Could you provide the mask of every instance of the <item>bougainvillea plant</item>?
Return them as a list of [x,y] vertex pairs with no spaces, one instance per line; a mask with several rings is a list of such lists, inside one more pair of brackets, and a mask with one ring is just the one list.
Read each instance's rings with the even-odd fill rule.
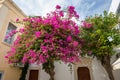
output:
[[82,21],[81,34],[81,36],[84,41],[84,46],[80,48],[83,48],[81,49],[83,53],[82,53],[83,55],[87,53],[88,53],[88,55],[96,56],[101,62],[103,66],[106,70],[108,73],[110,80],[114,80],[112,72],[112,68],[110,63],[110,59],[113,54],[115,54],[115,51],[114,53],[113,49],[116,45],[120,44],[120,29],[118,29],[118,16],[111,13],[108,14],[105,10],[103,14],[104,15],[97,15],[94,17],[89,17],[84,20],[86,21]]
[[[28,63],[33,64],[31,63],[42,64],[43,68],[50,76],[50,80],[54,80],[54,73],[55,75],[54,68],[54,61],[56,61],[60,60],[66,63],[71,63],[80,61],[79,60],[79,58],[81,46],[81,40],[79,36],[80,32],[78,25],[71,19],[74,18],[79,18],[79,16],[76,12],[74,7],[73,6],[69,6],[66,10],[68,11],[63,11],[61,10],[61,6],[57,5],[56,8],[56,10],[54,12],[48,13],[46,17],[37,17],[27,18],[23,19],[22,23],[24,23],[24,28],[23,28],[18,31],[12,31],[13,33],[12,35],[17,32],[21,33],[19,34],[11,47],[11,49],[8,53],[6,57],[8,59],[9,63],[24,63],[22,64]],[[20,22],[22,22],[18,19],[15,21]],[[9,38],[10,34],[6,37]]]

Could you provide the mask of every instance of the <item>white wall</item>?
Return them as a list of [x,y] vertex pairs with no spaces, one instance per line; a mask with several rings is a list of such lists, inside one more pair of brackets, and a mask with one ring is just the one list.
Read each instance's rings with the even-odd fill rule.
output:
[[111,5],[109,11],[110,12],[116,13],[118,7],[120,2],[120,0],[112,0]]
[[56,61],[55,66],[56,64],[55,69],[56,75],[55,76],[55,80],[74,80],[74,72],[71,73],[70,71],[70,67],[68,67],[68,64],[61,63],[61,65],[58,61],[57,63]]
[[113,70],[113,73],[115,80],[120,80],[120,69],[116,69],[118,70]]
[[1,28],[4,26],[2,26],[6,18],[8,12],[8,8],[4,5],[3,4],[0,8],[0,30],[1,32]]
[[[62,62],[63,63],[55,62],[55,80],[74,80],[74,73],[73,71],[71,75],[70,70],[70,69],[67,64],[65,64]],[[45,71],[41,69],[40,73],[39,77],[40,75],[39,80],[49,80],[49,75],[44,72]]]
[[99,61],[96,59],[95,58],[92,62],[92,66],[93,76],[94,80],[109,80],[109,78],[105,70],[101,64],[100,61]]
[[[67,64],[61,63],[61,64],[58,62],[56,62],[55,65],[55,73],[56,71],[55,76],[55,80],[75,80],[74,76],[74,72],[73,71],[71,75],[70,70],[70,69]],[[92,69],[93,79],[91,80],[109,80],[109,78],[105,70],[101,64],[97,59],[93,59],[95,60],[92,60]],[[49,80],[49,75],[47,74],[42,70],[41,69],[40,73],[39,77],[40,75],[39,80]],[[117,78],[116,80],[118,80]]]
[[[110,12],[116,13],[117,10],[120,3],[120,0],[112,0],[112,1],[109,11]],[[118,70],[113,70],[113,73],[115,80],[120,80],[120,69],[116,69]],[[115,59],[115,55],[114,55],[111,60],[113,64],[113,62],[114,62],[116,58]],[[118,52],[118,51],[117,50],[117,52]]]
[[[55,80],[75,80],[75,78],[74,73],[75,75],[74,69],[71,75],[70,69],[67,64],[62,63],[60,64],[59,62],[55,62]],[[92,73],[91,71],[92,75],[92,80],[109,80],[109,78],[105,70],[101,64],[100,61],[96,60],[98,59],[93,59],[92,62]],[[43,69],[42,71],[42,66],[34,66],[36,65],[33,66],[32,64],[31,69],[39,69],[40,70],[39,75],[39,80],[49,80],[49,76]],[[117,78],[115,78],[115,80],[119,80],[120,78],[118,78],[118,74],[117,76],[116,74]],[[113,71],[117,74],[119,73],[117,71]]]

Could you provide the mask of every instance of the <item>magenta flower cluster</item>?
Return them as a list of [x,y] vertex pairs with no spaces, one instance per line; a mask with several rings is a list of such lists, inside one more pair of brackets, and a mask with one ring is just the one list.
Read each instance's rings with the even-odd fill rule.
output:
[[85,21],[82,22],[82,27],[85,28],[90,29],[92,26],[92,24]]
[[[68,62],[72,62],[71,63],[79,61],[80,52],[81,44],[81,40],[79,34],[80,34],[80,30],[77,24],[71,18],[76,17],[74,18],[79,18],[79,16],[75,10],[76,9],[72,6],[67,7],[67,11],[63,11],[61,10],[61,6],[57,5],[56,8],[56,10],[54,12],[48,13],[46,17],[38,17],[26,18],[22,21],[25,23],[25,27],[19,30],[18,32],[22,32],[21,33],[14,42],[14,43],[11,48],[11,49],[6,56],[10,63],[20,62],[25,63],[27,62],[32,63],[38,63],[38,64],[47,62],[47,61],[51,60],[55,61],[56,60],[60,60],[66,63]],[[67,13],[67,19],[65,15],[65,14]]]

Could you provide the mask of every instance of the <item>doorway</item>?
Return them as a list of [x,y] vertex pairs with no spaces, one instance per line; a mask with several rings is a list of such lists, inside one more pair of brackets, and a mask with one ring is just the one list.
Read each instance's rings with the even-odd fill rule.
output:
[[29,75],[29,80],[38,80],[39,70],[30,70]]
[[88,68],[86,67],[79,67],[77,71],[78,76],[78,80],[91,80],[90,77],[90,73]]

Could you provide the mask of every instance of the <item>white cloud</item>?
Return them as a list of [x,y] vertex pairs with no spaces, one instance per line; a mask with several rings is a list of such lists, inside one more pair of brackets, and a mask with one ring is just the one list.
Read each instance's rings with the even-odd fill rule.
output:
[[28,15],[44,15],[49,12],[54,10],[56,5],[62,5],[60,6],[65,7],[69,5],[73,5],[76,6],[79,2],[80,4],[81,0],[76,0],[78,1],[70,0],[72,1],[68,0],[53,0],[55,1],[51,0],[12,0],[19,6],[20,6],[21,9]]
[[71,5],[75,6],[77,11],[80,15],[80,18],[83,19],[87,16],[90,15],[97,13],[100,13],[105,9],[109,7],[109,3],[107,2],[109,0],[106,0],[106,1],[103,5],[103,2],[100,7],[100,4],[99,7],[96,7],[96,4],[98,4],[97,1],[98,0],[94,1],[84,0],[85,1],[81,0],[12,0],[28,15],[33,15],[37,16],[35,15],[43,16],[47,13],[54,10],[56,5],[60,5],[64,8],[66,8],[66,7]]

